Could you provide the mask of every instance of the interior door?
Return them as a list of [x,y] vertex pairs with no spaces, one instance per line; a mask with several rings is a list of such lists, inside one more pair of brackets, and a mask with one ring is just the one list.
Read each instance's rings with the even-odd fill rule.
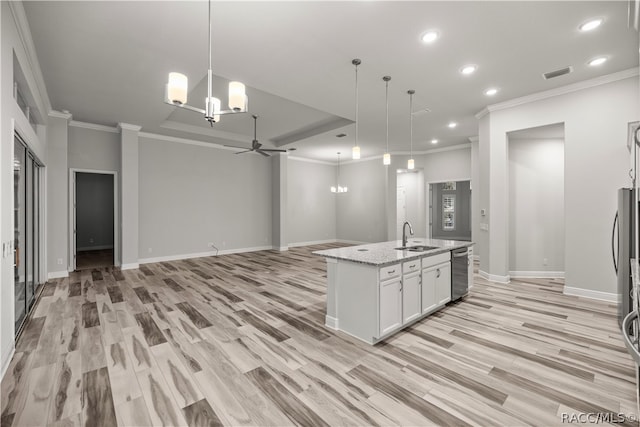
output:
[[77,267],[76,263],[77,249],[77,228],[76,195],[76,172],[71,170],[71,174],[70,178],[71,182],[70,188],[71,198],[71,221],[70,254],[70,270],[75,271]]

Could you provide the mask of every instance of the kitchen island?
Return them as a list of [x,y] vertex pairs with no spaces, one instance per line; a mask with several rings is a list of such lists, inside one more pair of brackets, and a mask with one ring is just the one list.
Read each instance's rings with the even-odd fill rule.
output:
[[[400,240],[317,251],[313,253],[325,257],[327,264],[327,310],[325,321],[327,327],[345,332],[370,344],[375,344],[412,323],[438,310],[451,300],[452,280],[452,250],[468,247],[470,251],[464,264],[471,265],[471,242],[431,239],[409,239],[408,244],[403,248]],[[471,275],[465,268],[465,280],[471,283]]]

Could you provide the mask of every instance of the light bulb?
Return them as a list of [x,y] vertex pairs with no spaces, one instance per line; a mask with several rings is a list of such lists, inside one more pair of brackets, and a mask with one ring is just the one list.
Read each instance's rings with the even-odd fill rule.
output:
[[334,193],[336,193],[337,190],[335,186],[332,186],[331,188],[331,192]]
[[229,83],[229,109],[236,111],[246,111],[246,101],[247,99],[245,91],[245,86],[242,82],[233,81]]
[[175,72],[169,73],[167,88],[167,97],[169,102],[180,105],[187,103],[188,81],[187,77],[183,74]]
[[408,160],[408,168],[409,170],[413,170],[415,167],[414,159],[412,158]]
[[352,149],[352,159],[356,160],[359,159],[360,159],[360,147],[358,146],[354,146]]
[[385,153],[383,156],[383,165],[390,165],[391,163],[391,158],[390,153]]

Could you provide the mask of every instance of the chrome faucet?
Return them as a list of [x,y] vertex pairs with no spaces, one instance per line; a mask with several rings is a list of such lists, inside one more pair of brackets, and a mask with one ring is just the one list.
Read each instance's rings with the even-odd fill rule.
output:
[[409,228],[410,235],[414,235],[414,232],[411,225],[409,221],[405,221],[403,225],[402,248],[406,247],[408,243],[408,238],[406,234],[406,227],[408,224]]

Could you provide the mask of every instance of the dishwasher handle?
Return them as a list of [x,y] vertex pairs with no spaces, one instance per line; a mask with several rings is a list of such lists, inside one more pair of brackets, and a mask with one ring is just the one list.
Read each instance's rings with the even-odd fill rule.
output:
[[455,251],[453,251],[452,255],[455,259],[456,258],[468,257],[468,251],[465,247],[464,251],[459,251],[461,250]]

